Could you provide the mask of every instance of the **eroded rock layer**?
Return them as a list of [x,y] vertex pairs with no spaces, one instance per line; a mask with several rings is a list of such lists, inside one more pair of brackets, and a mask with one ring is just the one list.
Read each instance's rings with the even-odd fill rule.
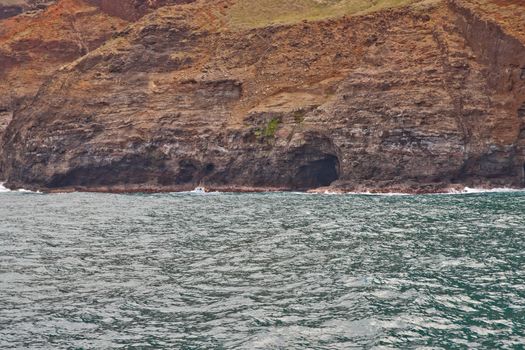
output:
[[108,14],[128,20],[136,20],[138,19],[147,13],[152,9],[158,8],[162,6],[189,3],[196,1],[194,0],[115,0],[85,0],[88,2],[98,7],[103,11]]
[[457,185],[484,186],[524,186],[525,142],[525,47],[519,35],[509,32],[475,2],[437,1],[357,16],[244,29],[229,27],[225,16],[232,1],[198,2],[192,4],[163,7],[127,28],[108,42],[61,69],[44,84],[35,98],[17,110],[2,140],[1,170],[10,187],[97,190],[180,190],[203,186],[226,189],[271,188],[306,190],[325,186],[346,190],[391,190],[431,192]]
[[0,0],[0,20],[18,15],[25,12],[42,10],[46,8],[50,5],[56,1],[53,0]]
[[96,49],[129,23],[126,21],[110,16],[99,9],[80,0],[62,0],[56,4],[36,13],[22,15],[0,21],[0,137],[13,115],[14,111],[25,103],[30,103],[35,96],[42,83],[52,75],[62,65],[71,62]]

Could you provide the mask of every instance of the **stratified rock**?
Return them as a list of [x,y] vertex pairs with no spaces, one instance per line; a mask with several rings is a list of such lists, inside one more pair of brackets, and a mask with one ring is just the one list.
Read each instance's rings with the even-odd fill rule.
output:
[[174,5],[194,2],[196,0],[86,0],[90,3],[95,5],[108,14],[128,20],[133,21],[138,19],[148,13],[152,9],[158,8],[162,6],[170,5]]
[[525,147],[525,48],[522,39],[499,24],[473,2],[438,2],[432,7],[391,9],[363,16],[241,30],[227,26],[218,14],[228,6],[206,2],[162,8],[138,21],[106,44],[61,69],[43,85],[34,101],[17,111],[4,136],[1,167],[9,186],[45,189],[124,190],[180,190],[201,185],[217,189],[253,188],[308,189],[327,186],[347,190],[364,189],[433,192],[458,184],[485,186],[522,186],[524,181]]
[[173,3],[186,2],[190,1],[174,0],[161,2],[157,1],[121,0],[101,1],[65,0],[54,1],[34,0],[0,0],[0,12],[8,6],[14,6],[18,9],[15,13],[26,12],[22,15],[0,21],[0,137],[11,118],[15,109],[19,108],[28,100],[32,99],[43,82],[64,64],[69,63],[94,50],[125,27],[131,20],[141,17],[149,10]]
[[50,0],[0,0],[0,20],[18,15],[25,12],[42,10],[46,8],[56,1]]
[[[129,23],[121,19],[107,15],[99,9],[80,0],[61,0],[56,4],[35,13],[26,13],[22,15],[0,21],[0,137],[16,108],[21,108],[26,102],[34,97],[42,83],[62,65],[73,61],[87,53],[96,49],[119,30],[123,29]],[[39,1],[27,1],[31,4],[44,3]]]

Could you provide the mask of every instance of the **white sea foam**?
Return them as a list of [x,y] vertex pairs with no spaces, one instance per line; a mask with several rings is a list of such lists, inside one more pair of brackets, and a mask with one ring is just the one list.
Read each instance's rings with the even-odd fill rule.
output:
[[[456,195],[469,194],[492,193],[502,193],[525,192],[525,188],[521,189],[511,188],[498,188],[488,189],[464,187],[463,189],[450,189],[446,192],[430,193],[423,193],[419,194],[398,192],[372,192],[366,191],[358,192],[354,191],[350,192],[338,191],[332,191],[328,190],[316,192],[284,191],[264,192],[267,193],[284,193],[294,195],[322,195],[345,196],[350,195],[373,196],[389,197],[404,196],[418,196],[422,195],[426,196],[433,195]],[[191,191],[179,192],[183,194],[206,195],[211,195],[224,194],[229,192],[212,191],[212,193],[203,187],[198,187]],[[246,193],[244,192],[236,192],[239,193]]]
[[9,192],[10,192],[12,191],[3,186],[5,184],[2,182],[0,182],[0,193]]
[[201,187],[197,187],[192,191],[191,192],[191,193],[200,194],[205,194],[207,193],[205,188]]
[[40,194],[43,192],[37,191],[33,191],[24,189],[20,189],[16,192],[25,193],[33,193]]
[[24,189],[20,189],[15,191],[9,189],[5,187],[3,182],[1,183],[0,184],[0,193],[16,192],[23,193],[35,193],[40,194],[43,192],[37,191],[32,191]]
[[212,191],[214,192],[212,192],[208,191],[206,188],[202,187],[197,187],[193,190],[191,191],[179,192],[185,194],[204,195],[215,195],[220,194],[225,192]]
[[309,194],[334,195],[357,195],[380,196],[402,196],[425,195],[451,195],[468,194],[491,193],[506,193],[521,192],[525,192],[525,188],[523,189],[511,188],[495,188],[489,189],[475,188],[465,187],[462,189],[451,189],[446,192],[437,193],[419,194],[396,192],[371,192],[367,191],[359,192],[345,192],[333,191],[327,190],[323,192],[314,192]]
[[464,187],[463,189],[459,190],[451,190],[447,193],[445,194],[467,194],[488,193],[504,193],[517,192],[521,192],[525,191],[525,189],[507,188],[496,188],[488,189],[476,188]]

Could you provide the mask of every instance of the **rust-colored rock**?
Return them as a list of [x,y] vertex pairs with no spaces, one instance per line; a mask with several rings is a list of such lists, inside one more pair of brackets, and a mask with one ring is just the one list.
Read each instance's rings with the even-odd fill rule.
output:
[[[483,1],[441,1],[423,11],[413,7],[385,10],[367,15],[241,30],[230,26],[221,16],[231,1],[209,2],[163,7],[131,25],[101,47],[73,61],[75,54],[60,60],[71,60],[44,83],[36,97],[17,110],[3,138],[0,166],[8,186],[51,190],[64,189],[132,191],[187,190],[199,185],[217,189],[268,188],[305,190],[327,186],[335,190],[434,192],[458,186],[524,186],[525,144],[525,39],[510,24],[525,7],[514,6],[502,22]],[[26,57],[0,55],[1,59],[14,75]],[[495,0],[490,6],[509,7]],[[0,84],[5,89],[15,83]]]
[[[28,13],[0,21],[0,136],[12,117],[14,111],[33,98],[44,81],[56,71],[61,65],[69,63],[91,51],[97,48],[117,32],[126,26],[128,22],[108,15],[95,7],[80,0],[62,0],[56,4],[37,12]],[[39,0],[31,3],[44,3]]]
[[137,20],[152,10],[167,5],[174,5],[194,2],[196,0],[86,0],[90,3],[98,7],[107,14],[125,19],[131,21]]

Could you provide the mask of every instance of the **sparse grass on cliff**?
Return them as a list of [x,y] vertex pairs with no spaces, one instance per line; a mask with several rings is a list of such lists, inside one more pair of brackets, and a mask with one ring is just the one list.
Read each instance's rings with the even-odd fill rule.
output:
[[319,20],[347,15],[358,15],[395,7],[404,6],[419,2],[421,0],[260,0],[256,1],[250,0],[238,0],[229,12],[229,21],[232,26],[240,28],[252,28],[261,27],[273,24],[288,24],[295,23],[305,20]]
[[272,118],[264,128],[256,131],[255,134],[258,137],[267,138],[265,139],[270,139],[274,138],[278,128],[281,123],[281,120],[277,118]]

